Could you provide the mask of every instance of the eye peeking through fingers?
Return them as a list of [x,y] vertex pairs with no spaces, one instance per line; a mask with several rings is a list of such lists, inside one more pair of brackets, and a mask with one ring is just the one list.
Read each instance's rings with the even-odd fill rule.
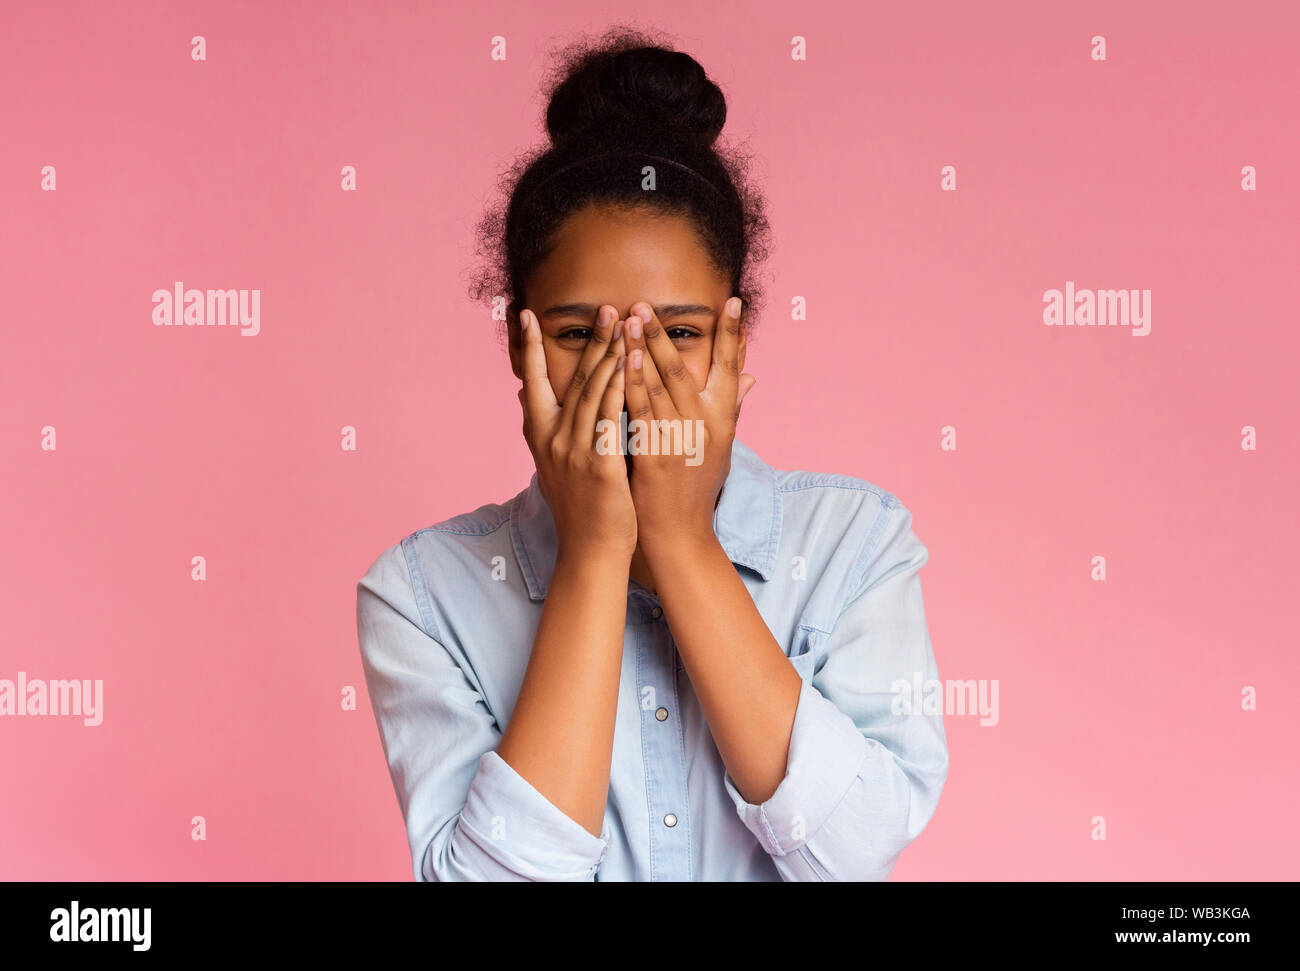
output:
[[[593,338],[593,328],[572,328],[557,335],[557,340],[574,347],[584,346]],[[670,339],[679,343],[701,338],[703,334],[691,328],[679,326],[664,329]]]

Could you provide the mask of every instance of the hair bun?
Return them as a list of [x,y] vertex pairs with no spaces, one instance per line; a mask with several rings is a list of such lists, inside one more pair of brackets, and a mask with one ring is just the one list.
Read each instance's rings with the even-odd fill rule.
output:
[[714,144],[726,120],[726,100],[720,88],[708,78],[702,66],[691,55],[655,46],[640,46],[629,49],[597,52],[579,61],[552,92],[546,113],[545,126],[556,147],[575,138],[633,138],[640,147],[650,149],[645,138],[674,137],[694,147],[706,148]]

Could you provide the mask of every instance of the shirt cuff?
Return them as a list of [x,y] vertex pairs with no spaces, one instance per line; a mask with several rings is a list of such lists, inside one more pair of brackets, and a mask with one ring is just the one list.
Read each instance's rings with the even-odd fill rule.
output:
[[480,756],[478,769],[460,817],[459,827],[487,854],[508,870],[523,878],[540,881],[591,879],[604,861],[609,842],[608,826],[603,826],[601,837],[596,837],[554,805],[492,749]]
[[850,719],[805,679],[802,685],[792,729],[785,777],[770,798],[760,805],[749,804],[740,794],[729,773],[724,772],[724,784],[736,807],[739,817],[770,855],[783,856],[801,847],[814,836],[849,791],[867,755],[867,741]]

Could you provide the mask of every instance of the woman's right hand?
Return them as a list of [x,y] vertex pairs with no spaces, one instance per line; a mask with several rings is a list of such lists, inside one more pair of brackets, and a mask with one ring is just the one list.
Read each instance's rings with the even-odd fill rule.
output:
[[523,433],[536,464],[541,490],[550,508],[557,532],[557,557],[615,556],[630,560],[637,543],[636,515],[631,496],[625,458],[617,448],[602,456],[596,449],[596,422],[605,418],[617,425],[623,408],[625,351],[621,321],[615,326],[616,312],[603,306],[562,402],[557,400],[549,378],[540,325],[533,311],[524,308],[520,314],[523,348],[523,386],[518,394],[524,411]]

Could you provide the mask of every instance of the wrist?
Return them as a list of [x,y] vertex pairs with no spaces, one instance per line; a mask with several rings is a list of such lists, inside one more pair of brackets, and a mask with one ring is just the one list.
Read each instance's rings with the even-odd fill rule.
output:
[[567,547],[562,545],[558,548],[554,569],[556,573],[562,572],[578,574],[588,578],[620,578],[625,586],[630,570],[630,564],[635,548],[625,550],[616,546],[589,546]]
[[710,522],[706,531],[702,528],[683,530],[667,530],[643,532],[639,543],[647,561],[655,571],[688,569],[720,554],[725,557],[725,552]]

